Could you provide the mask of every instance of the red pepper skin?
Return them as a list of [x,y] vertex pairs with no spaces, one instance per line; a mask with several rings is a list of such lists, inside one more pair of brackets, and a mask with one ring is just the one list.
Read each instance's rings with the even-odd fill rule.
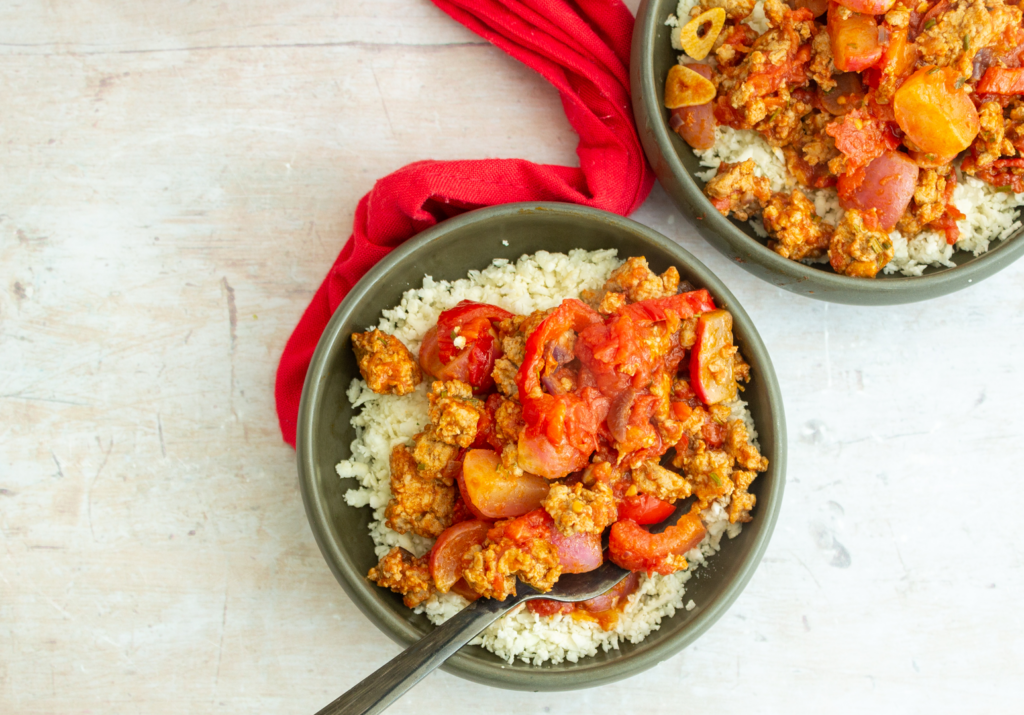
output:
[[601,315],[578,299],[565,299],[531,334],[526,343],[524,360],[516,376],[517,385],[521,398],[533,399],[542,392],[541,381],[541,372],[544,366],[544,347],[551,341],[569,330],[579,333],[588,326],[602,322]]
[[634,496],[625,497],[618,507],[618,521],[631,520],[640,525],[657,524],[671,516],[675,510],[674,505],[646,494],[638,494]]
[[[438,319],[438,336],[439,354],[441,361],[447,364],[463,349],[469,348],[471,343],[483,337],[493,323],[513,317],[512,313],[493,305],[464,300],[451,309],[442,312]],[[454,339],[459,336],[466,338],[466,347],[461,349],[455,346]]]
[[[426,334],[420,350],[419,361],[424,371],[440,380],[458,379],[472,386],[477,394],[485,392],[493,386],[491,375],[495,361],[502,353],[493,324],[514,315],[496,306],[468,301],[462,301],[453,308],[441,313],[437,325]],[[463,337],[466,342],[462,348],[457,347],[454,342],[457,337]]]
[[699,544],[707,532],[701,520],[699,508],[695,504],[690,512],[681,516],[676,523],[659,534],[652,534],[630,519],[618,521],[611,527],[608,552],[610,560],[623,568],[633,571],[659,572],[666,575],[678,570],[681,565],[671,556],[681,556]]
[[1024,68],[988,67],[978,84],[976,90],[980,94],[991,94],[1014,95],[1024,94]]
[[562,453],[566,448],[554,446],[568,443],[579,455],[564,455],[567,462],[585,461],[596,448],[596,433],[604,414],[596,415],[588,402],[591,395],[574,393],[551,395],[543,391],[541,380],[545,365],[544,352],[546,345],[569,330],[579,333],[589,326],[602,323],[601,315],[578,299],[566,299],[538,327],[527,339],[524,360],[516,376],[526,429],[526,437],[535,440],[542,437],[552,444],[552,451]]
[[709,292],[705,288],[668,297],[637,302],[624,307],[620,312],[624,315],[628,315],[638,320],[648,322],[657,322],[671,319],[682,320],[705,312],[709,312],[716,309],[715,303]]
[[[672,324],[716,308],[707,290],[697,290],[668,297],[643,301],[628,305],[606,320],[590,307],[575,298],[566,300],[540,324],[527,340],[524,360],[516,377],[526,427],[519,441],[520,467],[549,478],[559,478],[585,465],[596,448],[599,435],[607,435],[606,419],[614,400],[633,384],[647,383],[655,370],[666,370],[673,375],[686,351],[681,346],[654,362],[641,347],[651,324],[666,321]],[[578,386],[574,392],[554,395],[544,391],[543,380],[547,366],[545,354],[548,344],[570,330],[577,334],[575,356],[580,362]],[[630,419],[641,427],[649,420],[644,416],[648,401],[642,387],[629,404]]]

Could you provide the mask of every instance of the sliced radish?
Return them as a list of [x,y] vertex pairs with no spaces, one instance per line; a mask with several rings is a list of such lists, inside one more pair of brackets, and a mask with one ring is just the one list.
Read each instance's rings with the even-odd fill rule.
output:
[[732,351],[727,350],[733,345],[732,316],[727,310],[718,310],[702,314],[696,326],[696,341],[691,353],[691,385],[699,399],[706,404],[715,404],[734,397],[736,388],[734,376]]
[[527,472],[517,476],[505,469],[498,454],[494,450],[474,449],[467,452],[464,458],[460,485],[465,485],[464,497],[473,511],[491,519],[501,519],[519,516],[539,507],[549,490],[549,482],[542,477]]
[[432,579],[440,592],[447,592],[461,579],[464,569],[463,556],[473,546],[483,544],[491,524],[482,520],[470,520],[453,525],[440,534],[431,551],[429,565]]

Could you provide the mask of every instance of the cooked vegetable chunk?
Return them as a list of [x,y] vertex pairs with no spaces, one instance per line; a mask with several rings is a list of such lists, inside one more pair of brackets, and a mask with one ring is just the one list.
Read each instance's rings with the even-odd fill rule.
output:
[[962,88],[959,75],[950,68],[929,66],[917,70],[895,93],[893,104],[896,121],[917,150],[943,157],[953,156],[969,146],[980,129],[978,113],[972,101]]

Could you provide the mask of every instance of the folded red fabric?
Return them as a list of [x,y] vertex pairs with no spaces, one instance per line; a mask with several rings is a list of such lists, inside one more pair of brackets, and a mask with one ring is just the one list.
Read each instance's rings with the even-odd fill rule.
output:
[[633,17],[620,0],[433,0],[445,13],[544,76],[558,89],[568,120],[579,136],[579,168],[537,164],[519,159],[450,161],[424,161],[410,164],[379,180],[358,205],[351,235],[287,343],[277,371],[276,404],[284,441],[295,446],[297,416],[303,383],[316,345],[332,314],[348,292],[375,263],[408,238],[450,216],[475,208],[521,201],[563,201],[592,206],[628,216],[646,199],[655,178],[644,156],[631,112],[628,67]]

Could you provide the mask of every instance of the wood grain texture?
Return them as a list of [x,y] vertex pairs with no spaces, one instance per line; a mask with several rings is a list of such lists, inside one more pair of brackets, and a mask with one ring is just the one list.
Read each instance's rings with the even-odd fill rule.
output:
[[[355,204],[376,179],[412,160],[517,156],[543,162],[575,163],[575,142],[554,91],[539,78],[446,17],[426,0],[256,0],[246,3],[187,3],[168,0],[13,0],[0,6],[0,540],[0,713],[313,713],[398,651],[347,599],[324,564],[304,518],[292,451],[279,440],[272,393],[276,362],[294,324],[349,233]],[[571,694],[504,693],[436,673],[398,703],[395,713],[651,712],[1008,712],[1022,702],[1024,556],[1015,507],[1024,502],[1020,356],[1024,353],[1024,263],[954,296],[912,306],[873,308],[828,305],[795,297],[758,281],[710,250],[657,188],[635,218],[677,239],[728,282],[758,324],[780,376],[792,438],[789,484],[779,526],[759,572],[731,611],[691,649],[624,683]]]

